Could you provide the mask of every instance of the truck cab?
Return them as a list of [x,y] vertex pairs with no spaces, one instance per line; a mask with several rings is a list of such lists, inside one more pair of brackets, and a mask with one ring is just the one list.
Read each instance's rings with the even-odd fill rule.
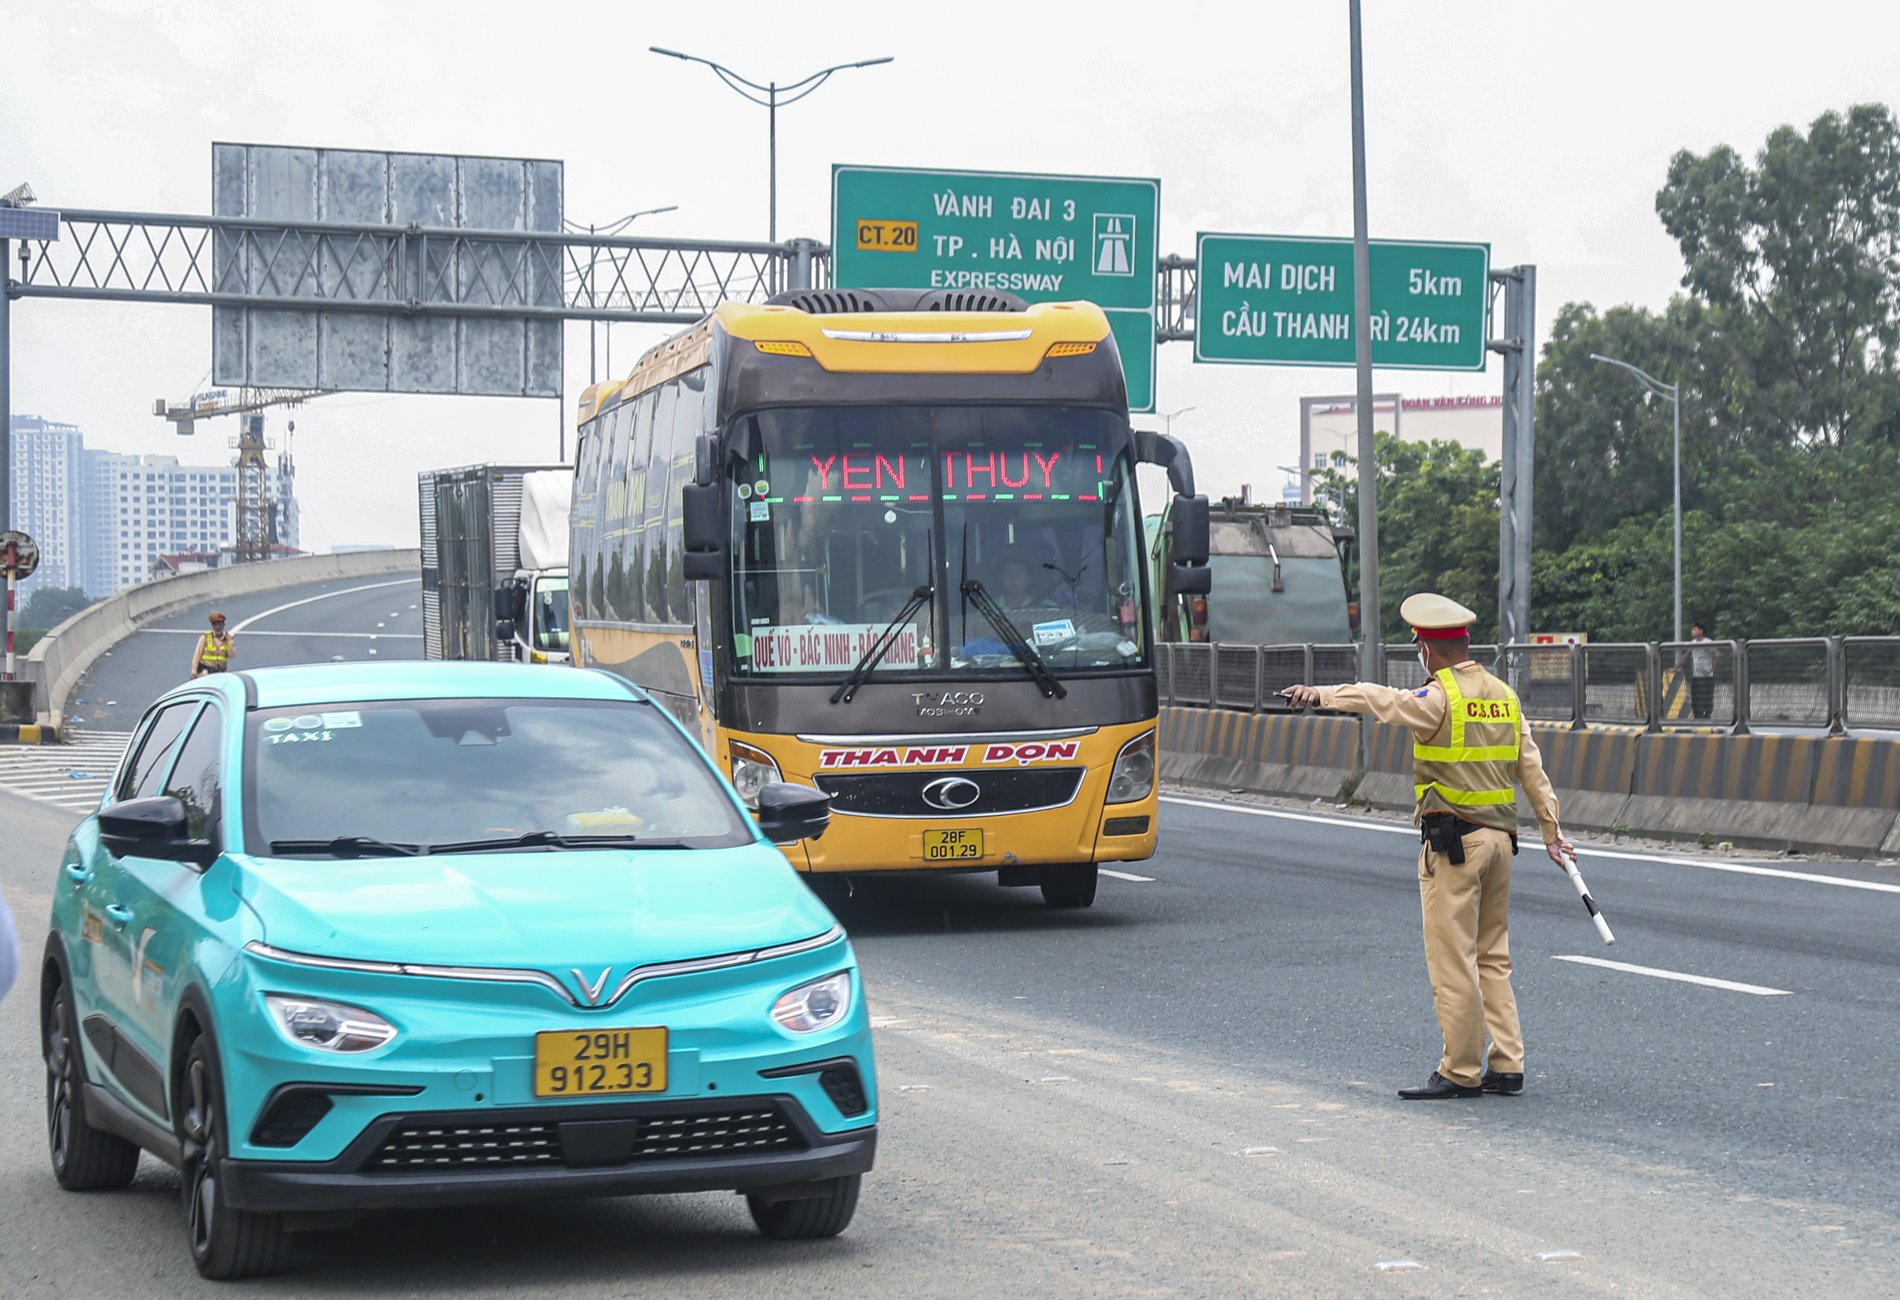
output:
[[515,661],[536,664],[561,664],[570,663],[570,641],[568,593],[569,577],[565,567],[539,571],[519,570],[495,591],[496,639],[513,647]]
[[1342,644],[1351,640],[1354,616],[1345,581],[1345,557],[1354,534],[1333,526],[1323,509],[1275,504],[1255,504],[1229,497],[1209,507],[1209,565],[1212,591],[1200,594],[1175,592],[1167,587],[1172,531],[1166,514],[1148,520],[1157,594],[1157,638],[1162,641],[1227,643],[1243,645]]

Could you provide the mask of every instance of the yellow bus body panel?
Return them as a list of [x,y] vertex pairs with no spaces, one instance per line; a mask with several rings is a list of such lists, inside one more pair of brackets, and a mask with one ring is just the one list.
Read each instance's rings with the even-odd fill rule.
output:
[[[824,371],[839,373],[956,373],[1029,374],[1036,371],[1056,343],[1103,343],[1111,332],[1103,309],[1087,302],[1033,304],[1026,312],[998,313],[918,312],[815,315],[794,308],[727,303],[715,310],[714,319],[737,342],[796,342],[804,345]],[[962,342],[873,341],[832,337],[839,332],[855,334],[913,335],[1022,335],[1026,337]]]
[[[815,873],[954,870],[995,870],[1002,867],[1143,860],[1152,856],[1156,845],[1157,792],[1135,802],[1105,805],[1110,771],[1123,745],[1157,726],[1152,720],[1099,728],[1092,734],[1070,738],[1078,747],[1077,756],[1053,761],[1050,765],[1086,769],[1075,798],[1065,806],[1035,811],[977,816],[870,816],[834,810],[823,838],[786,847],[793,866]],[[783,734],[742,732],[719,727],[714,759],[731,771],[730,742],[738,742],[772,755],[787,782],[814,785],[821,771],[844,771],[822,765],[826,750],[895,750],[899,763],[849,767],[850,772],[962,773],[980,778],[981,772],[1021,766],[1013,759],[985,763],[992,744],[983,738],[936,734],[895,741],[813,743]],[[981,829],[984,853],[978,859],[932,862],[924,859],[923,831]],[[905,764],[907,751],[960,746],[969,751],[962,763]],[[1146,830],[1142,834],[1106,837],[1103,824],[1110,818],[1146,817]]]

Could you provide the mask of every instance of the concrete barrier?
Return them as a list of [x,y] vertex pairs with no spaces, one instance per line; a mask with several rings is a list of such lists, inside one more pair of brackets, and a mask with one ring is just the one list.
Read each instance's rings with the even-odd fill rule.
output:
[[420,570],[420,551],[412,549],[292,557],[189,574],[136,586],[80,611],[41,638],[27,659],[28,675],[35,683],[34,706],[41,725],[59,728],[72,687],[101,654],[149,623],[183,608],[221,603],[234,597],[329,580]]
[[[1900,852],[1900,739],[1670,733],[1532,728],[1559,799],[1566,829],[1627,832],[1665,839],[1729,841],[1745,847],[1865,855]],[[1167,708],[1161,722],[1161,771],[1169,780],[1293,797],[1335,798],[1356,763],[1358,718],[1332,716],[1242,713],[1199,708]],[[1374,806],[1404,812],[1414,806],[1410,736],[1401,727],[1371,725],[1369,762],[1354,793]]]

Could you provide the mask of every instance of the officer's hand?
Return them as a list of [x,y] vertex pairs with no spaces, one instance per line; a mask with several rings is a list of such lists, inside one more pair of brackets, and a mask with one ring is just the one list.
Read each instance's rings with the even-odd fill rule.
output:
[[1547,843],[1546,850],[1551,859],[1562,869],[1568,870],[1568,864],[1575,861],[1576,851],[1574,844],[1561,837],[1554,841]]
[[1318,707],[1321,701],[1321,695],[1318,687],[1297,684],[1280,691],[1281,695],[1288,700],[1292,707],[1299,708]]

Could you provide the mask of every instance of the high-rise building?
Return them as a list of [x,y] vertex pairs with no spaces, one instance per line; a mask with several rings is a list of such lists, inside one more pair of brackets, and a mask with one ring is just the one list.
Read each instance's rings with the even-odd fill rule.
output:
[[10,421],[12,527],[33,537],[40,550],[40,562],[35,574],[20,585],[23,594],[35,586],[62,587],[86,585],[81,554],[83,549],[82,486],[84,460],[83,436],[78,426],[33,416],[13,416]]
[[[86,450],[77,427],[31,417],[13,417],[15,525],[32,534],[41,547],[42,561],[34,580],[54,585],[81,586],[96,600],[147,580],[157,557],[189,552],[214,555],[234,544],[237,471],[233,466],[189,466],[170,455],[140,455]],[[300,531],[293,465],[287,455],[272,462],[269,479],[278,546],[299,547]]]

